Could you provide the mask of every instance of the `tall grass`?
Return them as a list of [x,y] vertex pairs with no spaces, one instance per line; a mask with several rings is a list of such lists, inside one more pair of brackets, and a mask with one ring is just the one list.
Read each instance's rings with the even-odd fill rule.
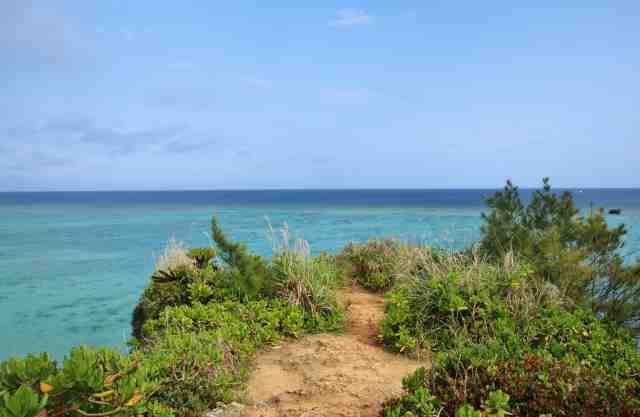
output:
[[436,275],[454,272],[472,276],[476,275],[478,271],[488,265],[476,252],[472,251],[468,253],[434,248],[423,244],[415,244],[395,239],[373,239],[363,244],[350,244],[345,247],[340,256],[349,262],[352,268],[351,272],[353,277],[358,283],[366,288],[374,290],[388,290],[397,282],[413,278],[418,270],[425,275]]
[[493,298],[505,301],[502,305],[508,311],[503,313],[515,318],[525,329],[529,325],[528,318],[544,309],[568,304],[555,286],[536,277],[530,267],[513,253],[508,253],[499,264],[485,258],[474,248],[464,251],[456,251],[409,243],[397,240],[371,240],[363,245],[350,244],[341,254],[352,266],[352,276],[361,286],[376,290],[387,290],[386,316],[381,325],[381,339],[392,349],[420,354],[431,349],[446,348],[470,333],[483,335],[479,328],[488,324],[487,317]]
[[342,319],[341,309],[337,301],[336,290],[344,284],[343,274],[341,269],[333,256],[323,253],[316,257],[311,257],[309,243],[302,238],[292,239],[286,222],[281,228],[275,228],[267,221],[269,235],[272,245],[273,255],[271,265],[272,274],[278,294],[292,304],[301,306],[312,320],[319,322],[327,322],[328,327],[335,327]]

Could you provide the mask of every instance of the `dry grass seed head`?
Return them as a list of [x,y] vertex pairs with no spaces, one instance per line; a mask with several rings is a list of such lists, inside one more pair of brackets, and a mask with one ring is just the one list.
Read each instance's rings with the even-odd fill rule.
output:
[[172,271],[181,268],[188,268],[190,269],[195,267],[195,261],[187,256],[187,251],[184,243],[177,240],[173,236],[168,240],[163,253],[158,259],[155,266],[155,271]]

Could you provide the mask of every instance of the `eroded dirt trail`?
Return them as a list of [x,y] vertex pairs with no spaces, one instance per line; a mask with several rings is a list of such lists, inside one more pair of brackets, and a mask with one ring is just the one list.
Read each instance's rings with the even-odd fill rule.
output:
[[406,374],[425,364],[386,352],[377,344],[378,324],[383,315],[383,297],[357,288],[351,288],[344,291],[342,295],[348,307],[346,332],[342,335],[328,334],[315,335],[284,343],[260,354],[257,358],[254,371],[248,383],[247,406],[243,411],[247,417],[371,417],[379,415],[381,405],[385,400],[401,391],[401,380]]

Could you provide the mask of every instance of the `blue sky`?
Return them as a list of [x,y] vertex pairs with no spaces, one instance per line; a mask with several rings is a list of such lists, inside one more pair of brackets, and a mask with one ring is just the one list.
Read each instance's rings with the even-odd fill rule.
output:
[[543,176],[551,176],[557,186],[639,187],[640,178],[640,1],[540,1],[524,6],[516,2],[388,1],[356,2],[240,1],[54,1],[4,0],[0,2],[0,190],[331,188],[429,188],[498,187],[509,177],[522,186],[537,185]]

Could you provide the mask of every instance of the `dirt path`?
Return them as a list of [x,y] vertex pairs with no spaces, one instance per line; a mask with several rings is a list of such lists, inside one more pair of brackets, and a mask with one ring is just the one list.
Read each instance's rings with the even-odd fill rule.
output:
[[288,341],[259,355],[255,364],[255,370],[248,381],[247,405],[243,413],[248,417],[371,417],[379,415],[382,402],[401,391],[401,379],[410,372],[425,364],[385,352],[377,343],[377,324],[383,316],[383,301],[380,295],[372,294],[356,288],[350,288],[342,294],[348,307],[346,332],[341,335],[329,334],[313,335],[294,341]]

